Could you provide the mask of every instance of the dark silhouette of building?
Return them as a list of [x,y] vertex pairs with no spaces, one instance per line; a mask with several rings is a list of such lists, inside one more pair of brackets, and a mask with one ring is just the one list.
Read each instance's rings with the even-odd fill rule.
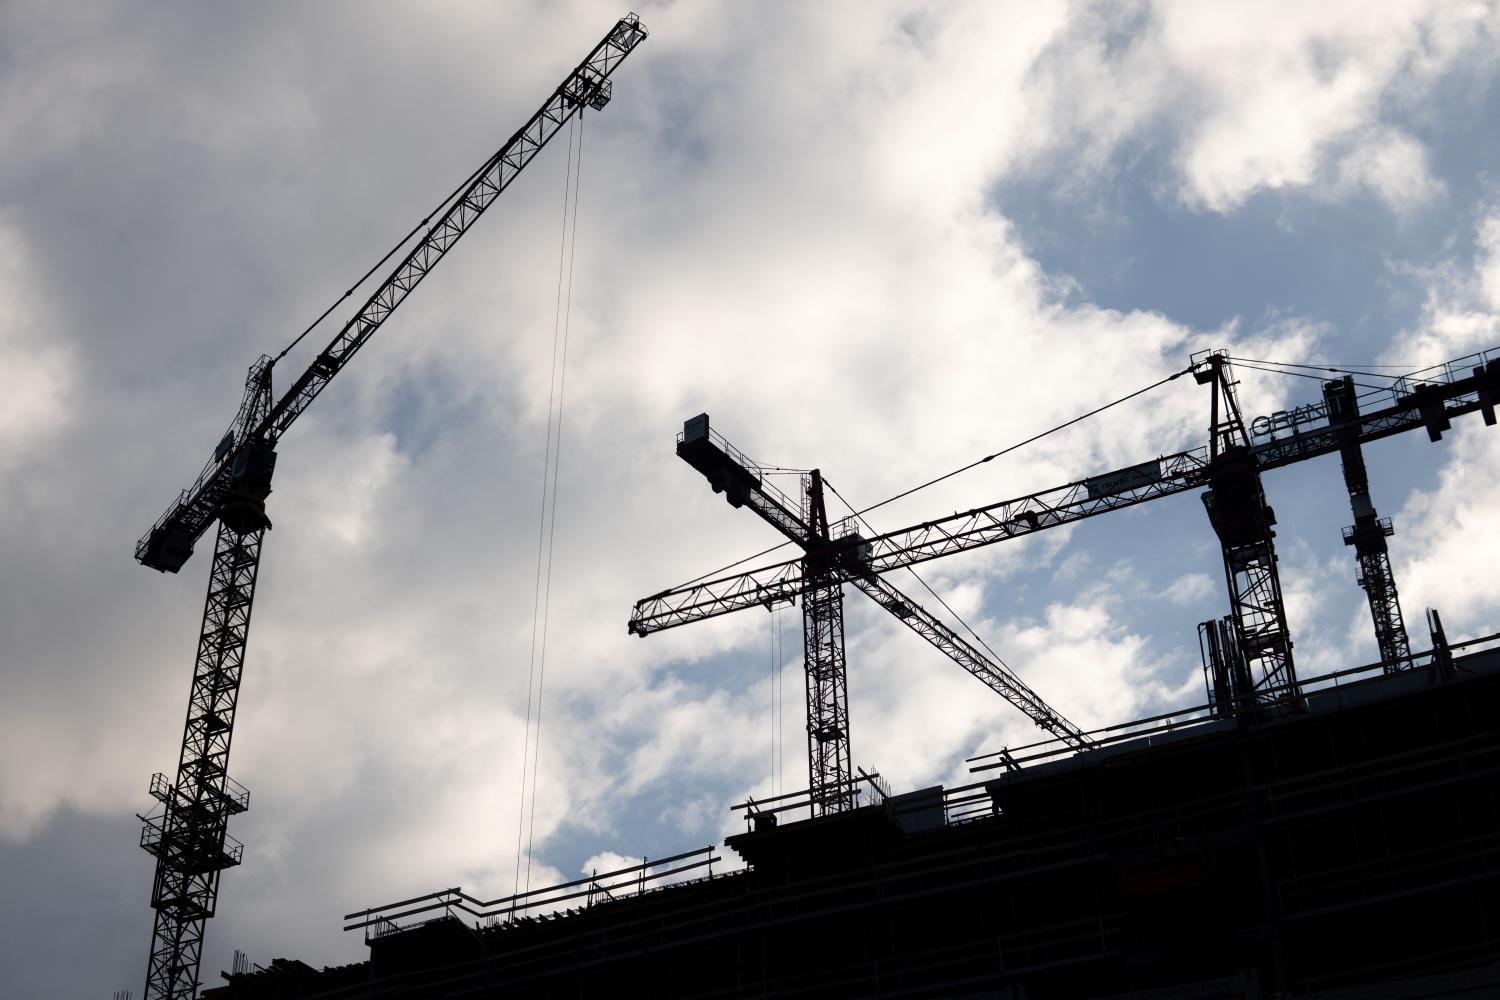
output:
[[[750,831],[726,841],[745,868],[652,887],[645,866],[562,886],[544,917],[526,900],[486,905],[451,891],[351,916],[370,944],[368,962],[319,970],[295,960],[224,976],[228,983],[205,992],[212,1000],[483,997],[856,997],[1117,998],[1195,1000],[1292,996],[1344,1000],[1500,997],[1500,635],[1414,656],[1412,669],[1387,674],[1377,665],[1304,681],[1302,710],[1273,717],[1186,712],[1095,732],[1096,748],[1074,754],[1047,745],[975,760],[980,783],[893,795],[870,779],[860,808],[792,822],[805,797],[747,804]],[[700,852],[675,870],[689,877],[703,869]]]

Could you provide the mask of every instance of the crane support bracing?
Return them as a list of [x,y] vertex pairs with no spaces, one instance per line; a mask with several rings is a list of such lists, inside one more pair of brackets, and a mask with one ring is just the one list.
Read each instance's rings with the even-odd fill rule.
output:
[[810,528],[802,595],[810,791],[814,807],[821,815],[846,810],[855,804],[848,707],[842,577],[828,556],[828,524],[820,475],[816,469],[804,482],[803,491]]
[[601,109],[611,97],[611,74],[648,33],[635,14],[620,19],[518,131],[447,200],[415,245],[280,398],[272,402],[272,357],[262,357],[250,368],[245,397],[229,429],[200,474],[136,544],[135,556],[145,567],[176,573],[191,555],[195,542],[217,521],[219,526],[179,763],[173,782],[158,773],[150,785],[161,810],[145,818],[141,845],[158,859],[151,900],[155,916],[145,992],[145,1000],[173,1000],[195,996],[206,920],[215,913],[220,872],[240,862],[242,848],[227,835],[227,819],[248,807],[248,793],[228,776],[229,753],[263,537],[270,524],[265,512],[279,438],[544,146],[584,108]]
[[853,585],[906,624],[915,632],[1022,711],[1040,728],[1078,748],[1088,747],[1092,742],[1083,731],[1051,708],[1013,673],[992,660],[961,636],[899,591],[884,578],[873,574],[851,576]]

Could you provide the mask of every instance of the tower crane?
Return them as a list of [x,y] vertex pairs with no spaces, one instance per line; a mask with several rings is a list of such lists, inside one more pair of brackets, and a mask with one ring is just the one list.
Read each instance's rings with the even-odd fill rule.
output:
[[635,14],[620,19],[518,130],[461,185],[427,224],[426,232],[303,372],[276,399],[272,387],[273,358],[262,356],[249,370],[242,401],[230,427],[196,481],[179,496],[138,542],[134,555],[146,567],[175,574],[191,555],[196,541],[217,521],[218,527],[179,760],[175,775],[154,774],[149,790],[160,806],[143,819],[142,846],[157,859],[151,901],[155,916],[144,996],[149,1000],[170,1000],[195,996],[206,921],[214,915],[221,871],[240,863],[244,847],[227,834],[228,818],[247,809],[249,793],[228,775],[230,748],[263,538],[270,525],[265,508],[281,436],[535,156],[566,125],[587,108],[602,109],[611,98],[611,75],[648,33]]
[[[831,536],[821,471],[816,468],[801,477],[801,501],[793,501],[771,482],[766,471],[713,430],[706,412],[687,421],[677,443],[677,455],[700,472],[733,507],[747,507],[802,548],[800,597],[802,601],[810,786],[814,807],[821,813],[841,811],[853,805],[853,769],[850,749],[844,640],[843,583],[851,583],[889,613],[1021,709],[1038,725],[1072,745],[1083,747],[1090,742],[1080,729],[1051,708],[1014,674],[994,661],[882,577],[862,570],[860,537],[848,530]],[[630,630],[642,636],[648,633],[632,619]]]
[[[821,691],[816,673],[838,670],[837,692],[842,696],[842,645],[835,660],[818,643],[824,633],[842,635],[841,605],[830,593],[846,580],[870,593],[890,586],[882,576],[896,570],[1183,492],[1204,488],[1203,501],[1221,547],[1231,610],[1216,667],[1216,699],[1225,713],[1277,713],[1298,711],[1300,701],[1273,540],[1276,520],[1262,485],[1262,473],[1331,453],[1340,453],[1357,523],[1344,533],[1356,550],[1387,671],[1409,667],[1410,656],[1384,540],[1390,525],[1375,518],[1360,450],[1364,444],[1420,428],[1437,442],[1458,416],[1477,411],[1493,426],[1500,389],[1500,358],[1493,352],[1443,364],[1432,381],[1396,380],[1387,405],[1361,413],[1349,382],[1337,379],[1325,386],[1325,401],[1245,422],[1240,408],[1230,358],[1221,351],[1196,356],[1186,372],[1211,390],[1210,443],[1070,483],[869,537],[859,534],[853,515],[828,530],[817,517],[797,519],[788,502],[768,490],[761,471],[712,435],[705,420],[689,422],[677,447],[734,506],[745,504],[804,546],[805,556],[660,592],[636,602],[627,628],[639,636],[752,607],[773,607],[803,599],[809,699],[810,786],[814,804],[824,812],[844,807],[827,760],[848,761],[847,726],[828,735],[846,744],[832,752],[817,743],[830,714],[814,697]],[[809,477],[807,510],[821,506],[818,478]]]

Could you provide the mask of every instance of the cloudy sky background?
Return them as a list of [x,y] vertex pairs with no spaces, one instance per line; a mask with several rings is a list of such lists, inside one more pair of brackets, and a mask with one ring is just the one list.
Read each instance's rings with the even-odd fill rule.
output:
[[[624,628],[633,601],[774,543],[772,529],[716,498],[671,449],[682,419],[700,411],[757,460],[822,470],[850,502],[867,505],[1163,377],[1205,346],[1282,361],[1424,365],[1500,344],[1500,7],[1493,3],[917,4],[852,2],[808,4],[655,3],[639,9],[652,34],[615,76],[615,102],[586,122],[547,658],[532,885],[622,856],[670,855],[736,830],[728,805],[771,788],[774,629],[785,630],[785,787],[805,781],[797,616],[754,612],[636,640]],[[197,471],[235,410],[247,364],[284,344],[517,127],[624,10],[603,3],[165,7],[20,1],[0,7],[0,660],[0,962],[14,996],[139,994],[149,936],[152,859],[135,846],[150,773],[174,768],[211,544],[175,576],[157,576],[131,560],[132,543]],[[252,790],[251,811],[232,822],[246,861],[226,874],[202,969],[211,984],[234,950],[333,965],[364,954],[341,913],[453,884],[488,897],[512,890],[567,136],[559,136],[283,441],[235,743],[233,774]],[[1217,547],[1196,496],[1185,496],[928,565],[923,576],[1055,707],[1085,726],[1124,721],[1202,697],[1193,624],[1225,610]],[[1500,630],[1491,566],[1500,550],[1500,436],[1471,417],[1437,447],[1412,434],[1366,453],[1415,645],[1425,645],[1421,609],[1439,606],[1453,638]],[[902,788],[964,779],[963,757],[1032,738],[1026,719],[851,591],[847,607],[854,759]],[[885,530],[1202,443],[1206,393],[1185,378],[1139,401],[878,512]],[[1338,529],[1350,520],[1336,458],[1269,476],[1301,673],[1374,659],[1367,612]],[[1253,413],[1320,398],[1317,381],[1244,372],[1243,400]],[[281,387],[334,331],[328,328],[278,369]]]

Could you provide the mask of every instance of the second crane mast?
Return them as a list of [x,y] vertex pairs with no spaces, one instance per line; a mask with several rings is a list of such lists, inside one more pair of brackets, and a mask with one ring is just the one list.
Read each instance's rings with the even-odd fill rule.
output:
[[611,97],[610,75],[648,33],[634,13],[620,20],[563,81],[529,120],[452,195],[418,242],[278,400],[272,394],[273,359],[264,356],[251,367],[243,400],[230,429],[193,485],[184,491],[136,545],[136,557],[145,567],[176,573],[190,556],[196,541],[217,521],[218,529],[179,762],[173,778],[157,773],[149,785],[160,811],[145,817],[141,845],[157,859],[151,902],[155,917],[144,997],[148,1000],[173,1000],[195,996],[205,924],[215,911],[220,872],[241,862],[242,847],[226,834],[228,819],[248,807],[248,792],[228,776],[229,755],[263,537],[270,523],[265,513],[278,442],[287,429],[545,145],[584,108],[602,109]]
[[[801,477],[800,502],[794,502],[768,480],[768,474],[711,428],[707,413],[687,420],[677,445],[677,455],[704,475],[715,492],[722,492],[733,507],[748,507],[802,549],[800,585],[796,595],[802,600],[810,797],[818,813],[839,812],[853,805],[854,779],[850,745],[843,597],[843,583],[851,583],[893,616],[1027,714],[1040,728],[1081,749],[1091,742],[1081,730],[1050,707],[1006,667],[995,662],[883,578],[863,568],[867,553],[861,536],[852,530],[833,532],[827,513],[822,473],[815,468]],[[631,631],[643,636],[650,632],[632,620]]]

